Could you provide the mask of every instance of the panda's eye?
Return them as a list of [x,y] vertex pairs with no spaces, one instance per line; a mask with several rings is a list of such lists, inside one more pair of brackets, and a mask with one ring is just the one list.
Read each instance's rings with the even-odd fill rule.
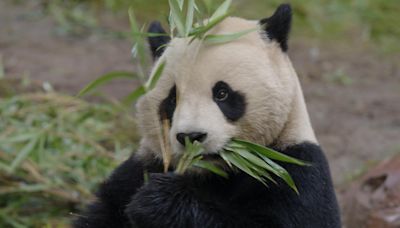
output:
[[218,101],[224,101],[228,98],[229,94],[229,93],[228,89],[224,88],[223,88],[219,90],[218,90],[216,94],[215,95],[215,99]]

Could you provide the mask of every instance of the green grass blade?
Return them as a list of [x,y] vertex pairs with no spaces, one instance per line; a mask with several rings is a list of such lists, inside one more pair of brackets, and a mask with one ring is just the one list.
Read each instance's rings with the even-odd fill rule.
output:
[[175,0],[169,0],[169,4],[171,13],[171,23],[177,28],[179,36],[184,37],[185,35],[185,28],[184,17],[182,9],[179,4],[180,3]]
[[278,152],[272,149],[256,144],[247,141],[235,139],[233,139],[233,141],[240,144],[253,151],[261,154],[271,159],[284,162],[295,164],[303,166],[310,165],[309,163],[300,160]]
[[144,86],[140,86],[124,98],[123,99],[123,104],[127,105],[127,106],[133,103],[140,97],[146,93],[146,90]]
[[132,7],[130,7],[128,11],[129,18],[131,30],[131,34],[133,41],[135,44],[134,46],[136,50],[137,56],[139,59],[140,64],[141,62],[141,67],[146,67],[147,65],[146,53],[147,49],[146,50],[145,43],[146,43],[144,37],[140,34],[144,33],[142,31],[144,27],[140,30]]
[[145,85],[147,91],[149,91],[154,88],[156,84],[161,76],[166,64],[166,62],[164,61],[159,64],[157,68],[151,76],[148,82],[149,83]]
[[133,73],[129,72],[110,72],[112,73],[108,73],[102,76],[88,84],[85,88],[80,91],[77,96],[80,97],[81,97],[94,90],[100,86],[105,84],[108,82],[117,78],[135,78],[137,75]]
[[188,36],[191,30],[193,24],[194,16],[195,6],[195,2],[194,0],[190,0],[188,1],[187,12],[186,20],[185,31],[185,36]]
[[12,162],[10,166],[10,172],[13,173],[18,167],[26,158],[35,148],[36,145],[38,141],[38,137],[34,137],[36,138],[31,139],[22,149],[18,154],[14,160]]
[[177,1],[178,4],[180,9],[182,10],[184,5],[184,1],[186,0],[174,0]]
[[208,170],[216,174],[225,178],[228,178],[228,174],[224,171],[215,165],[209,162],[204,161],[200,160],[196,162],[195,161],[194,166],[195,166]]
[[169,36],[169,34],[165,33],[156,33],[140,32],[131,32],[131,34],[144,37],[158,37]]
[[255,27],[254,29],[250,29],[235,33],[227,34],[222,34],[216,35],[212,34],[206,35],[204,39],[207,43],[214,44],[218,44],[230,42],[234,40],[236,40],[245,35],[257,30]]
[[37,132],[29,132],[27,133],[22,133],[12,137],[8,138],[0,138],[0,143],[15,143],[27,141],[31,139],[37,135]]
[[222,16],[223,15],[227,14],[230,6],[232,2],[231,0],[225,0],[217,9],[210,18],[210,22],[211,21]]
[[215,20],[210,20],[206,25],[198,27],[194,29],[190,32],[189,36],[201,37],[202,36],[216,25],[225,19],[229,14],[225,14],[219,17],[214,19]]

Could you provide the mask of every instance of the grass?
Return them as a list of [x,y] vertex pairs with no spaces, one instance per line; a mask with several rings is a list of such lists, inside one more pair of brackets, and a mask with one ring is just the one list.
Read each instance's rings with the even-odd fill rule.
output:
[[136,146],[135,124],[131,116],[127,113],[110,104],[93,104],[68,96],[52,93],[32,93],[0,99],[0,227],[40,227],[67,224],[71,217],[69,213],[75,211],[93,198],[92,193],[96,187],[119,163],[127,158]]
[[[400,27],[398,26],[400,5],[397,0],[335,0],[331,1],[309,0],[293,0],[289,1],[275,0],[266,1],[262,0],[247,1],[243,0],[233,0],[233,15],[240,16],[251,19],[260,19],[269,16],[277,6],[284,2],[291,2],[294,12],[294,20],[293,31],[296,37],[307,37],[313,40],[325,41],[361,43],[374,46],[382,52],[395,53],[400,51],[400,46],[397,42],[400,36]],[[115,14],[128,16],[126,9],[132,6],[140,21],[150,21],[156,19],[164,21],[169,15],[168,1],[148,0],[86,0],[64,1],[57,0],[53,1],[41,0],[35,0],[45,2],[50,13],[58,22],[61,33],[71,33],[75,34],[86,33],[91,30],[97,31],[99,26],[97,22],[104,11],[112,12]],[[218,0],[204,0],[207,10],[211,12],[224,1]]]

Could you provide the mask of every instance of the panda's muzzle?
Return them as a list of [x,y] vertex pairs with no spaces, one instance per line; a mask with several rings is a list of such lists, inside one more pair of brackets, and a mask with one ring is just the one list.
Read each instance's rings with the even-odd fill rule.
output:
[[176,137],[177,141],[182,145],[185,146],[185,138],[188,138],[191,143],[193,143],[196,141],[198,141],[200,143],[204,142],[204,141],[207,137],[207,133],[199,132],[193,132],[189,133],[177,133]]

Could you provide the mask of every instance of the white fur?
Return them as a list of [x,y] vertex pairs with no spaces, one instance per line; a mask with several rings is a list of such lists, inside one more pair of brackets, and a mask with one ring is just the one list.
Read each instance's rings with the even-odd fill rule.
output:
[[[180,154],[184,150],[176,139],[176,133],[205,132],[209,135],[203,144],[208,152],[216,152],[233,137],[250,140],[265,145],[276,143],[282,147],[306,141],[317,143],[309,118],[298,78],[287,55],[281,51],[278,44],[262,38],[260,29],[231,42],[222,44],[212,45],[196,40],[190,44],[188,39],[177,38],[173,39],[156,65],[163,61],[167,61],[162,75],[155,88],[139,100],[137,107],[137,115],[143,137],[141,143],[139,153],[146,154],[150,152],[161,156],[159,139],[160,127],[158,112],[159,104],[168,94],[172,86],[176,83],[178,100],[177,107],[173,116],[173,123],[170,132],[170,140],[174,153]],[[232,88],[245,94],[247,105],[245,115],[236,122],[228,122],[212,97],[212,89],[217,81],[223,81],[229,84]],[[217,34],[227,34],[258,27],[258,22],[235,18],[227,18],[213,29],[210,33]]]

